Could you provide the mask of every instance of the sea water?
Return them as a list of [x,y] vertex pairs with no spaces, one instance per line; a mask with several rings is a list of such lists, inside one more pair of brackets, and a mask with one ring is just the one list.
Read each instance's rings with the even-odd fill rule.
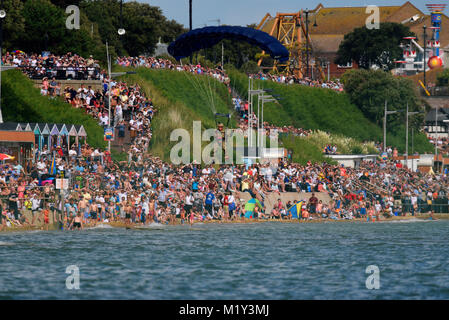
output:
[[[449,260],[449,221],[425,221],[417,220],[409,223],[328,222],[324,223],[280,223],[222,224],[182,225],[143,229],[101,228],[79,231],[51,231],[8,233],[0,234],[0,299],[449,299],[449,271],[447,267]],[[372,276],[373,265],[377,270],[378,290],[367,284]],[[79,286],[73,286],[75,275]]]

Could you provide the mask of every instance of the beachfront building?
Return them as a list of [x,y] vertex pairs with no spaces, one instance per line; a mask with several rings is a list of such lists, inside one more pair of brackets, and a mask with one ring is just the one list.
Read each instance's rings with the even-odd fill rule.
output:
[[[367,13],[366,6],[360,7],[326,7],[320,3],[315,9],[309,10],[308,19],[308,31],[310,39],[311,51],[309,58],[309,75],[317,76],[321,73],[325,76],[340,78],[344,72],[358,67],[356,60],[343,66],[334,63],[340,43],[343,41],[345,35],[357,28],[365,26],[367,18],[373,13]],[[296,13],[278,13],[274,17],[268,13],[259,24],[260,29],[276,37],[290,50],[294,58],[297,50],[305,45],[305,29],[302,29],[301,23],[304,24],[304,10]],[[418,36],[416,40],[420,46],[424,47],[423,36],[423,26],[427,25],[428,41],[432,35],[429,28],[432,24],[430,13],[421,11],[409,1],[400,6],[379,6],[380,22],[388,22],[401,23],[407,26]],[[448,52],[449,44],[449,27],[442,27],[440,34],[440,46]],[[449,26],[449,17],[442,13],[442,26]],[[418,51],[417,59],[423,54]],[[303,65],[300,70],[305,70]]]
[[423,127],[429,137],[445,138],[449,138],[449,106],[444,108],[433,108],[426,114]]
[[35,136],[31,128],[30,124],[22,124],[10,122],[5,122],[0,124],[0,153],[6,154],[13,157],[18,162],[23,165],[28,161],[32,160],[35,141]]
[[79,146],[87,141],[87,133],[83,125],[56,124],[50,123],[24,123],[6,122],[0,124],[0,153],[4,153],[13,156],[18,162],[22,164],[33,159],[34,149],[42,150],[45,146],[50,149],[56,147],[60,147],[67,150],[74,142]]

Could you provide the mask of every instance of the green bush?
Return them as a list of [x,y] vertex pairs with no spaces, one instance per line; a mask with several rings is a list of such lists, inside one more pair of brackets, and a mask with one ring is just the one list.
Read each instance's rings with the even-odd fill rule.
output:
[[324,162],[331,163],[335,163],[332,159],[325,156],[320,148],[314,143],[310,140],[304,137],[299,137],[289,136],[287,137],[281,138],[282,146],[287,149],[292,151],[292,162],[297,163],[304,165],[309,161],[313,163],[320,163]]
[[256,62],[252,61],[247,61],[247,62],[243,64],[240,70],[245,73],[250,74],[255,74],[259,72],[260,70],[260,68]]
[[449,69],[444,69],[442,72],[437,75],[437,85],[440,86],[449,86]]

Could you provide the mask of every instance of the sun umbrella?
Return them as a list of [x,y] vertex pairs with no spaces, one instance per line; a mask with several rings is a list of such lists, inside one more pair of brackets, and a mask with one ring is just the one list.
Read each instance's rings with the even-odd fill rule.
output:
[[248,200],[244,207],[245,213],[245,218],[252,218],[254,210],[254,208],[257,206],[255,205],[259,206],[260,209],[263,209],[263,207],[261,203],[257,199],[253,198],[252,198]]
[[6,154],[0,153],[0,161],[9,160],[13,160],[14,158],[15,157]]

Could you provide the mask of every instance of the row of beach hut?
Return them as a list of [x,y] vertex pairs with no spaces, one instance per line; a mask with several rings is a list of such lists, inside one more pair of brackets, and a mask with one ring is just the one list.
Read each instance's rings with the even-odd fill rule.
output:
[[79,145],[86,142],[87,136],[85,128],[81,125],[56,124],[50,123],[17,123],[15,131],[19,132],[26,131],[32,131],[35,136],[35,148],[42,149],[45,144],[49,148],[54,145],[61,146],[65,144],[70,147],[74,142]]

